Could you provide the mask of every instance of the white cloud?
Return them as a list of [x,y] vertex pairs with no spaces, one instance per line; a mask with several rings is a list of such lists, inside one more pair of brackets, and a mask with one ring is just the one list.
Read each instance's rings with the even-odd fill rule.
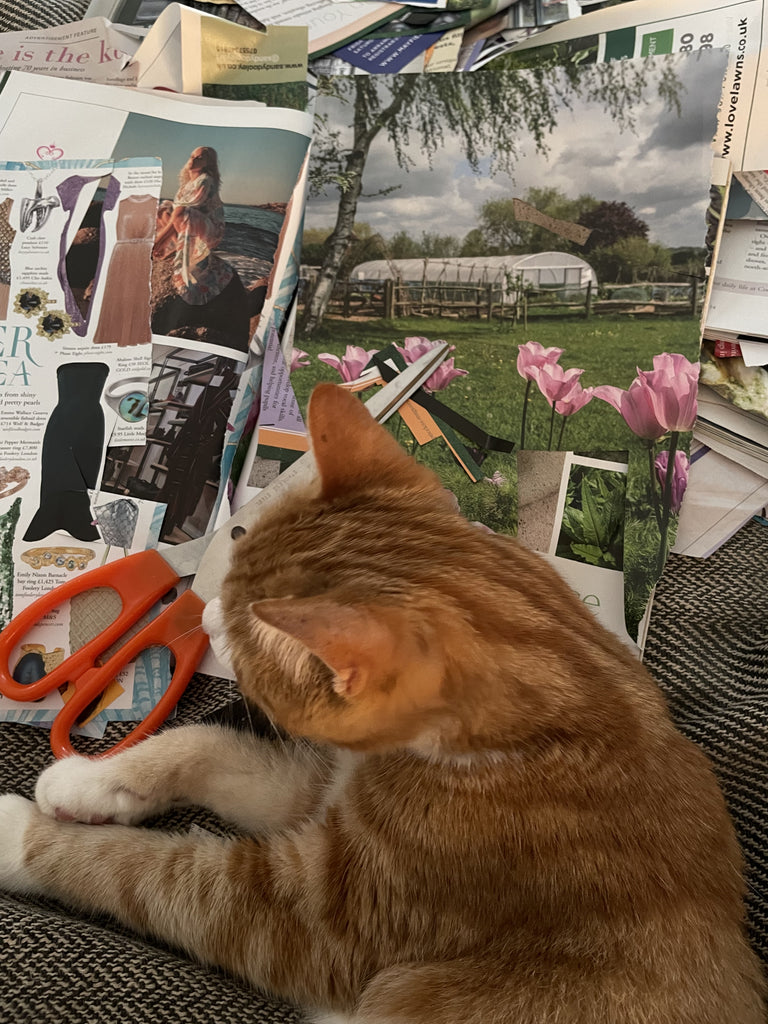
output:
[[[483,159],[483,175],[472,174],[457,138],[446,133],[445,145],[428,163],[414,132],[407,152],[414,164],[408,172],[398,168],[390,141],[382,134],[374,141],[366,167],[356,220],[368,222],[388,238],[401,229],[418,239],[423,231],[462,237],[477,224],[480,207],[488,199],[523,196],[530,187],[553,186],[573,198],[586,192],[601,200],[626,201],[649,225],[651,239],[671,246],[703,244],[711,156],[708,143],[714,131],[722,58],[699,61],[681,60],[674,66],[684,87],[681,115],[667,109],[660,98],[645,99],[632,110],[636,129],[622,132],[600,105],[575,99],[572,110],[561,110],[557,126],[547,141],[548,155],[538,153],[530,141],[521,140],[519,159],[512,176],[488,173],[489,158]],[[335,216],[336,197],[310,201],[307,222],[309,226],[332,225]],[[478,71],[472,78],[479,88],[487,87]],[[385,196],[375,194],[394,185],[400,187]],[[341,108],[340,116],[347,120],[350,108]]]

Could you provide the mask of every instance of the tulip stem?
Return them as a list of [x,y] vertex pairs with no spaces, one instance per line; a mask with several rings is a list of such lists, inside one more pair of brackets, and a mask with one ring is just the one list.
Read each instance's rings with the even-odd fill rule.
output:
[[551,450],[552,444],[554,427],[555,409],[555,404],[553,401],[552,405],[550,418],[549,435],[547,449],[548,451]]
[[532,380],[528,378],[526,385],[524,396],[521,423],[520,451],[524,449],[525,441],[525,435],[528,403]]
[[663,513],[658,563],[657,567],[658,575],[662,573],[666,559],[671,510],[672,490],[676,451],[678,446],[679,432],[674,430],[671,435],[663,493]]
[[562,446],[565,428],[567,423],[568,417],[562,414],[561,425],[558,440],[557,446],[557,450],[562,450]]
[[650,483],[653,505],[655,516],[660,532],[662,528],[662,519],[657,488],[654,453],[654,441],[647,441],[647,447],[649,463]]

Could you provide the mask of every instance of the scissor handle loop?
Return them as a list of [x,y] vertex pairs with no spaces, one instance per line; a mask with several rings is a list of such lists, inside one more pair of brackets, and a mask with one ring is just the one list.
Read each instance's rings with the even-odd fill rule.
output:
[[164,609],[160,614],[129,640],[102,666],[90,669],[75,681],[75,692],[55,718],[52,726],[50,739],[53,752],[59,758],[75,754],[70,738],[71,730],[86,707],[105,689],[120,670],[143,651],[152,646],[164,646],[170,649],[175,658],[175,666],[169,686],[160,700],[143,720],[124,738],[99,756],[110,756],[135,744],[156,730],[165,720],[182,695],[208,644],[208,638],[202,629],[201,621],[204,603],[193,591],[186,591]]
[[[17,701],[34,701],[68,682],[74,683],[93,666],[97,658],[115,642],[179,581],[179,577],[157,551],[150,549],[96,568],[65,582],[20,611],[0,633],[0,692]],[[118,617],[95,637],[35,683],[21,684],[12,678],[9,660],[14,650],[34,626],[47,614],[73,597],[100,587],[113,588],[120,596],[122,607]]]

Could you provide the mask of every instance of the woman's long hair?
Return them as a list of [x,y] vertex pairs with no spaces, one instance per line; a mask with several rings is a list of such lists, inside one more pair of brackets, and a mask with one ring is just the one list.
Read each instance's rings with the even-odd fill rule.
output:
[[[221,178],[218,163],[218,158],[216,150],[210,147],[196,147],[193,153],[199,151],[203,161],[201,169],[201,173],[206,174],[212,178],[215,184],[217,193],[221,185]],[[184,186],[192,177],[190,165],[192,158],[192,154],[182,168],[179,177],[179,187]]]

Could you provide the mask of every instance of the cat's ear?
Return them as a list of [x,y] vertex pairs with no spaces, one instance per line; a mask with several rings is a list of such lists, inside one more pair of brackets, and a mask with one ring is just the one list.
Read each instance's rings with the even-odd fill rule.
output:
[[373,486],[395,487],[442,491],[442,484],[434,473],[411,458],[388,432],[374,420],[359,398],[337,385],[325,383],[316,386],[311,395],[308,411],[308,425],[324,498],[328,498]]
[[310,652],[320,658],[334,673],[333,687],[336,693],[347,699],[354,699],[373,684],[395,657],[397,641],[392,625],[386,621],[387,617],[366,608],[351,607],[321,596],[308,598],[283,598],[262,600],[251,604],[251,610],[257,618],[303,644]]

